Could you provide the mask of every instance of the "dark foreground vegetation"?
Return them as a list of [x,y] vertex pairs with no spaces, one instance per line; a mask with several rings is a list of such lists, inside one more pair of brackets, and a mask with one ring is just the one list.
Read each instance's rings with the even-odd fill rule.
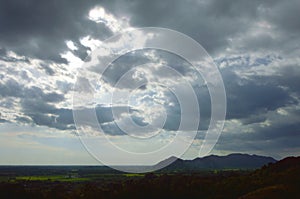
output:
[[67,199],[92,198],[177,198],[240,198],[245,199],[274,198],[300,198],[300,157],[297,158],[292,157],[273,163],[253,171],[229,170],[215,170],[203,172],[164,172],[150,173],[145,175],[127,174],[112,171],[106,168],[102,168],[102,173],[95,167],[87,167],[81,171],[81,167],[53,167],[50,174],[48,169],[42,167],[34,171],[29,167],[20,169],[18,172],[12,172],[10,167],[6,167],[0,168],[1,179],[0,186],[0,198],[19,198],[26,199],[45,198],[58,199],[63,198]]

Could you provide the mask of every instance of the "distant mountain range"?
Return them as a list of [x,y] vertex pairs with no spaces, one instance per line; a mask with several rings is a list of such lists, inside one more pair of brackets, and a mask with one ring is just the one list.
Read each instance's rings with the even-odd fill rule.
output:
[[165,160],[160,162],[153,167],[157,168],[164,168],[161,170],[184,171],[210,170],[241,169],[254,169],[259,168],[270,163],[274,163],[276,162],[275,158],[256,155],[243,154],[239,154],[235,153],[236,154],[231,154],[226,156],[222,156],[212,155],[201,158],[197,158],[193,160],[183,160],[175,157],[171,157]]

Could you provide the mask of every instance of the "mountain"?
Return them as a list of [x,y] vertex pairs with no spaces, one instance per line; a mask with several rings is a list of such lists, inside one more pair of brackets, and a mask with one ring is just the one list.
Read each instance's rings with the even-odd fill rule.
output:
[[[175,157],[171,157],[167,159],[162,161],[155,165],[155,168],[163,168],[163,170],[186,171],[208,170],[212,170],[219,169],[217,170],[228,169],[254,169],[259,168],[270,163],[274,163],[276,162],[275,158],[262,156],[245,154],[240,154],[234,153],[236,154],[231,154],[226,156],[222,156],[212,155],[200,158],[197,158],[193,160],[185,160],[179,159]],[[172,163],[169,165],[170,161]]]

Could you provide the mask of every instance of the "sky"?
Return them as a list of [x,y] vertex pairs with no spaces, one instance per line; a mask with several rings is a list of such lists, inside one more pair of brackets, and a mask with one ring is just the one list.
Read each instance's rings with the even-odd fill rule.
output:
[[[13,0],[8,1],[0,0],[0,165],[21,164],[100,164],[83,145],[73,119],[73,103],[74,87],[79,78],[78,74],[93,51],[104,45],[106,39],[132,28],[153,27],[167,28],[183,33],[202,45],[218,68],[223,80],[227,99],[226,119],[222,133],[210,154],[225,155],[231,153],[245,153],[271,156],[278,159],[288,156],[296,156],[300,155],[300,9],[300,0],[285,1],[273,0],[234,1],[230,0],[193,0],[153,1],[139,0],[109,1],[58,0],[48,1],[29,0],[25,1]],[[169,88],[174,87],[177,93],[182,91],[183,80],[178,80],[175,73],[164,71],[163,66],[170,66],[188,80],[195,92],[201,113],[201,118],[193,144],[183,157],[189,159],[198,157],[199,146],[207,129],[211,115],[211,104],[206,82],[201,76],[194,76],[193,66],[182,58],[164,50],[145,49],[125,54],[113,62],[104,73],[100,81],[92,85],[97,91],[92,104],[98,121],[106,136],[117,145],[134,153],[140,149],[135,141],[124,140],[126,136],[115,122],[128,127],[128,116],[141,126],[151,123],[156,124],[165,119],[162,136],[157,139],[154,144],[143,149],[148,152],[169,141],[179,127],[181,113],[180,104]],[[109,100],[112,88],[123,92],[134,90],[128,104],[121,100],[112,105]],[[116,156],[110,151],[98,147],[100,153],[110,155],[116,165],[128,161],[128,157]],[[158,133],[155,125],[151,131],[136,131],[129,129],[130,136],[145,137]],[[137,88],[132,87],[135,81],[158,82],[166,85],[151,84]],[[117,84],[124,74],[129,74],[133,80],[129,79],[123,83]],[[193,123],[195,115],[187,114],[188,121]],[[89,139],[97,128],[91,125]],[[92,107],[85,106],[82,112],[90,110]],[[142,38],[138,41],[143,43],[143,35],[134,35]],[[191,129],[180,129],[186,133]],[[111,113],[117,111],[116,117]],[[129,115],[124,114],[129,110]]]

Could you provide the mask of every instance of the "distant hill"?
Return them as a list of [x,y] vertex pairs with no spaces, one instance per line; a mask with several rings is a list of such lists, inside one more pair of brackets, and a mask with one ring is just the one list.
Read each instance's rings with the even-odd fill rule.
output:
[[[222,156],[212,155],[201,158],[197,158],[193,160],[186,160],[178,159],[175,157],[171,157],[155,165],[156,168],[161,168],[167,166],[162,170],[187,171],[208,170],[212,170],[219,169],[217,170],[228,169],[254,169],[259,168],[270,163],[274,163],[276,162],[275,158],[262,156],[245,154],[238,154],[234,153],[236,154],[231,154],[226,156]],[[174,162],[173,163],[169,165],[170,162]]]
[[[103,198],[107,199],[126,198],[142,198],[146,199],[151,198],[173,198],[177,199],[194,198],[217,199],[225,198],[244,199],[280,199],[284,198],[293,199],[300,199],[300,157],[289,157],[274,163],[269,163],[263,166],[259,169],[244,171],[230,171],[224,170],[216,172],[199,172],[191,173],[184,170],[177,172],[172,171],[163,173],[149,173],[144,175],[140,175],[119,173],[111,173],[107,168],[86,166],[82,167],[70,166],[72,167],[23,167],[0,167],[0,198],[23,198],[38,199],[42,198],[46,199],[95,198]],[[176,160],[175,163],[168,167],[175,168],[179,166],[182,168],[188,168],[189,164],[185,163],[198,164],[197,169],[201,162],[203,168],[229,168],[242,167],[244,162],[247,167],[254,166],[259,163],[267,162],[274,159],[261,156],[237,154],[233,154],[226,156],[210,156],[189,161],[177,160],[173,157],[159,163],[164,164],[171,160]],[[73,174],[77,174],[78,178],[63,177],[69,174],[69,170]],[[14,176],[11,172],[17,169],[16,174],[23,174]],[[30,175],[30,170],[33,170],[34,175]],[[252,164],[248,163],[251,159]]]

